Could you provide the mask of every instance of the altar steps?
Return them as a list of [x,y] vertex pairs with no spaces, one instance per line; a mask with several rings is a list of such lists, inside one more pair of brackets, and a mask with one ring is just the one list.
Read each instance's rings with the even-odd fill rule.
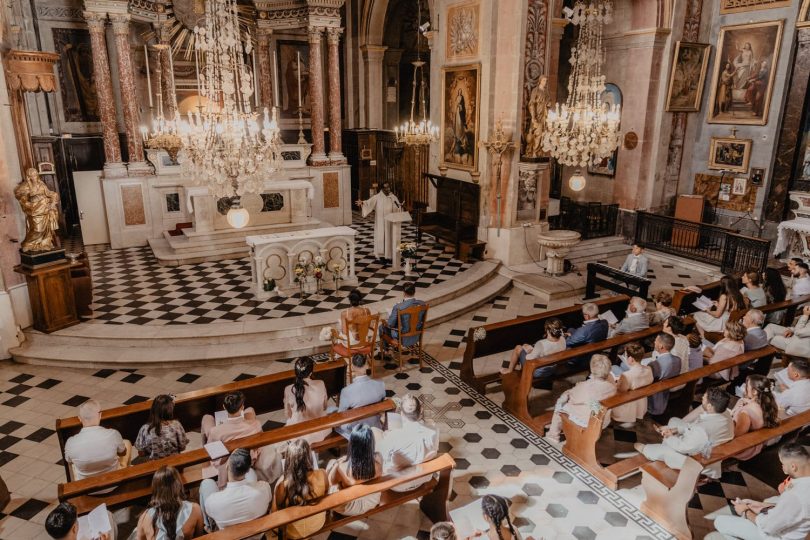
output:
[[[175,367],[192,365],[211,365],[276,360],[328,350],[328,343],[319,340],[319,333],[324,326],[335,326],[339,316],[337,311],[295,317],[243,322],[226,322],[198,325],[113,325],[88,322],[47,335],[28,328],[25,332],[26,340],[21,346],[10,351],[16,362],[76,368],[99,368]],[[428,328],[458,317],[493,299],[511,286],[511,279],[498,274],[500,261],[480,261],[453,279],[427,289],[419,296],[430,303]],[[374,312],[385,312],[394,304],[395,299],[367,305]]]

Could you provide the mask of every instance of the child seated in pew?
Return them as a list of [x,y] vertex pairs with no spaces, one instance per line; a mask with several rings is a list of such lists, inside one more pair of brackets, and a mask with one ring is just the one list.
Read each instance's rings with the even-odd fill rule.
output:
[[[350,435],[347,455],[338,459],[330,461],[326,468],[331,493],[381,476],[383,469],[383,460],[381,454],[375,451],[375,439],[371,428],[365,424],[355,425]],[[382,493],[379,492],[355,499],[333,510],[337,513],[346,516],[355,516],[363,514],[379,505]]]
[[[572,422],[583,427],[587,426],[594,404],[598,404],[602,400],[615,395],[617,388],[611,378],[611,363],[607,356],[600,354],[594,354],[590,361],[590,377],[586,380],[576,384],[573,388],[563,393],[558,400],[555,409],[550,428],[546,435],[547,439],[554,443],[559,443],[562,426],[562,414],[566,414]],[[605,417],[606,425],[610,420],[610,414]]]
[[[739,399],[731,411],[732,419],[734,423],[734,436],[738,437],[746,433],[764,428],[771,428],[776,426],[778,422],[778,406],[772,393],[773,381],[762,375],[752,374],[747,377],[744,386],[744,396]],[[762,444],[751,448],[735,456],[738,460],[749,460],[761,452]]]
[[152,481],[151,498],[146,511],[142,513],[138,521],[135,536],[136,540],[151,540],[192,539],[205,533],[202,511],[198,504],[185,500],[185,489],[179,473],[174,467],[161,467],[154,475]]
[[133,464],[159,459],[183,452],[188,444],[189,440],[183,427],[174,417],[174,397],[165,394],[156,396],[151,405],[148,423],[143,425],[140,429],[134,445],[139,453]]
[[516,346],[512,352],[508,367],[501,370],[501,374],[507,374],[513,372],[519,364],[522,367],[525,361],[540,358],[544,356],[560,352],[566,349],[565,330],[561,321],[556,318],[547,319],[544,326],[545,337],[537,341],[534,345],[524,344]]
[[[288,443],[286,453],[283,476],[276,485],[271,510],[275,511],[295,506],[306,506],[311,501],[324,496],[327,492],[329,485],[326,471],[314,468],[311,449],[309,443],[303,439],[297,439]],[[326,519],[326,513],[324,512],[288,524],[285,529],[285,537],[289,539],[300,539],[309,537],[322,528]]]
[[[651,384],[654,380],[652,368],[641,363],[645,354],[644,346],[636,342],[631,342],[624,349],[625,361],[629,368],[627,371],[623,371],[615,380],[618,394]],[[621,405],[611,410],[611,416],[614,421],[624,424],[631,424],[644,417],[647,411],[647,398],[642,398],[635,401]]]
[[[726,321],[725,326],[724,337],[712,346],[710,342],[704,340],[704,346],[703,355],[708,364],[714,364],[727,359],[741,355],[745,352],[744,339],[746,336],[746,329],[740,321]],[[738,368],[735,367],[715,373],[710,377],[715,378],[721,378],[728,381],[737,376]]]
[[[513,524],[509,514],[509,501],[503,496],[489,494],[484,496],[481,500],[482,511],[484,519],[489,526],[487,532],[477,531],[472,535],[467,538],[467,540],[480,537],[485,537],[491,540],[523,540],[521,533]],[[534,540],[533,537],[529,537],[525,540]]]

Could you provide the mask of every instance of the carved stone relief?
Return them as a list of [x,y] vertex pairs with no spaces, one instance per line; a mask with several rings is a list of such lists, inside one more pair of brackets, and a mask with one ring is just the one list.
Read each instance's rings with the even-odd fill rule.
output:
[[[542,137],[542,126],[538,125],[539,131],[531,138],[533,150],[529,154],[527,147],[527,135],[531,132],[532,114],[531,106],[533,97],[535,102],[544,99],[548,104],[548,93],[545,89],[546,61],[548,33],[548,0],[529,0],[527,11],[527,24],[526,39],[524,51],[523,88],[522,106],[523,114],[521,157],[539,157],[539,139],[535,145],[535,140]],[[535,118],[536,122],[545,122],[544,114],[542,119]]]
[[446,49],[447,60],[466,59],[478,56],[479,40],[479,27],[480,7],[476,1],[454,5],[448,8],[448,25]]

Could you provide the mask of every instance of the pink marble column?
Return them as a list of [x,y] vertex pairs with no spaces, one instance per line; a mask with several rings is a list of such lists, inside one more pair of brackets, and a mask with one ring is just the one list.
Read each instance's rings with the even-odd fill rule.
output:
[[329,158],[331,163],[336,164],[345,163],[346,159],[342,152],[341,94],[340,82],[339,51],[340,36],[343,32],[343,28],[327,28],[328,56],[328,92],[330,145]]
[[137,106],[138,102],[133,75],[131,52],[131,47],[129,41],[129,30],[130,16],[126,14],[110,15],[115,38],[118,60],[118,65],[122,104],[130,163],[144,161],[144,152],[139,128],[140,120]]
[[171,48],[171,30],[172,26],[171,22],[164,22],[155,26],[160,45],[158,48],[161,68],[161,88],[163,111],[164,118],[173,119],[177,108],[177,99],[175,91],[175,84],[174,74],[172,69],[173,63],[170,57],[172,53]]
[[272,30],[259,28],[257,35],[257,57],[260,100],[262,108],[271,108],[277,99],[273,94],[272,67],[271,48],[270,43],[272,34]]
[[98,101],[98,108],[101,121],[106,164],[121,163],[122,159],[119,142],[115,107],[105,35],[106,13],[85,12],[84,16],[88,24],[90,34],[93,63],[93,69]]
[[308,31],[309,39],[309,90],[311,117],[312,151],[309,160],[310,165],[318,166],[328,164],[329,160],[325,153],[324,130],[323,76],[321,47],[323,27],[309,27]]

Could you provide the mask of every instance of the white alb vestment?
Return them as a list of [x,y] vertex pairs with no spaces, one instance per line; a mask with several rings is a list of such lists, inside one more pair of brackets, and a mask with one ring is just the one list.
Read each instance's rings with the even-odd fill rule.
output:
[[389,224],[385,222],[385,217],[390,214],[400,211],[401,204],[393,193],[386,195],[381,191],[362,202],[362,213],[363,217],[368,216],[371,212],[375,212],[374,239],[374,255],[378,258],[382,258],[393,259],[395,251],[398,246],[393,246],[391,236],[392,232]]

